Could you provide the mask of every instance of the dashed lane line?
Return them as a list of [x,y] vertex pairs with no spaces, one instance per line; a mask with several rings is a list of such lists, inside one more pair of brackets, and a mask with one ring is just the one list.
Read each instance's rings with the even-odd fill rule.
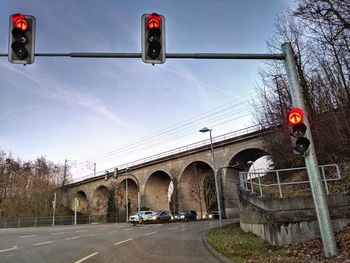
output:
[[64,232],[54,232],[49,234],[53,235],[61,235],[66,233]]
[[80,263],[98,254],[98,252],[94,252],[96,253],[93,253],[79,260],[74,262],[75,263]]
[[119,245],[126,242],[133,240],[133,238],[129,238],[131,239],[124,240],[116,243],[113,245]]
[[32,245],[35,246],[36,246],[48,244],[55,242],[56,241],[51,240],[51,241],[42,242],[34,244]]
[[116,230],[108,232],[110,234],[114,233],[119,232],[119,230]]
[[75,237],[66,238],[65,240],[73,240],[81,238],[78,236],[73,236]]
[[153,232],[143,234],[146,236],[158,233],[158,231],[155,231]]
[[23,236],[19,236],[18,238],[29,238],[39,236],[37,235],[27,235]]
[[174,230],[178,228],[179,227],[173,227],[171,228],[165,229],[168,230],[171,231],[169,230]]
[[18,248],[19,247],[15,246],[7,249],[0,250],[0,253],[4,252],[18,249]]
[[95,229],[99,231],[100,230],[105,230],[109,228],[97,228],[99,229]]
[[75,231],[75,233],[80,233],[90,231],[88,230],[79,230]]
[[132,228],[127,228],[129,229],[124,229],[124,231],[130,231],[134,229]]

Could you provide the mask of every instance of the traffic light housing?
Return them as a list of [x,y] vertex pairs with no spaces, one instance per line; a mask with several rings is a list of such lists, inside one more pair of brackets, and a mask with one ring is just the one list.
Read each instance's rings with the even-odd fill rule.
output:
[[141,19],[142,47],[142,59],[144,63],[159,64],[164,64],[166,57],[165,32],[165,19],[163,16],[156,13],[150,14],[144,14]]
[[305,136],[306,130],[307,132],[307,126],[303,123],[304,111],[298,108],[293,108],[288,115],[288,121],[290,125],[290,131],[294,153],[302,155],[308,150],[310,143],[309,139]]
[[10,63],[19,64],[31,64],[34,62],[35,54],[35,40],[36,22],[35,17],[28,15],[18,14],[14,14],[10,16],[9,27],[9,34],[8,55],[8,59]]

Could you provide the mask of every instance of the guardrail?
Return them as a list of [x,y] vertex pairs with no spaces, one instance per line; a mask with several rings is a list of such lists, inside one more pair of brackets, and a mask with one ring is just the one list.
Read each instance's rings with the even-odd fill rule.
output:
[[[12,218],[0,219],[0,228],[11,228],[34,227],[48,226],[67,225],[75,225],[75,220],[74,215],[72,216],[56,216],[53,224],[53,217],[44,217],[22,218]],[[106,223],[107,221],[107,215],[103,214],[99,215],[77,215],[77,219],[76,224],[90,224],[95,222],[99,222]]]
[[[259,192],[261,197],[263,194],[263,188],[274,187],[278,187],[279,197],[282,198],[283,196],[281,187],[291,185],[310,184],[309,180],[304,180],[287,182],[283,182],[283,180],[288,180],[290,175],[295,174],[299,172],[299,177],[307,177],[306,167],[299,167],[297,168],[282,169],[276,170],[264,171],[244,172],[239,172],[240,178],[240,187],[248,191],[255,192]],[[320,165],[319,167],[324,185],[326,194],[329,194],[329,189],[328,182],[333,181],[340,180],[341,178],[340,172],[339,168],[337,164],[330,164],[326,165]],[[275,176],[272,175],[275,174]]]
[[[139,159],[138,160],[100,171],[95,174],[91,174],[77,178],[74,178],[68,181],[66,185],[78,182],[95,177],[102,176],[106,174],[106,172],[112,172],[116,169],[121,170],[128,168],[145,163],[166,157],[184,152],[198,148],[203,146],[210,145],[210,138],[205,140],[201,141],[184,146],[154,155]],[[214,137],[213,138],[213,144],[218,142],[237,137],[258,131],[263,129],[262,125],[256,125],[241,129],[228,133]]]

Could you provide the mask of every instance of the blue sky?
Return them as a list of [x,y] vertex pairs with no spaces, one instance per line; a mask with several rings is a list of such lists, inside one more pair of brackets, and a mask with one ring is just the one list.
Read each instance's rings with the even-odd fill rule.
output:
[[[199,129],[205,126],[212,128],[214,136],[251,125],[251,119],[248,115],[252,113],[247,103],[254,95],[254,89],[259,82],[258,69],[264,66],[262,61],[169,59],[162,65],[144,64],[141,59],[85,59],[36,57],[34,64],[25,66],[9,64],[6,57],[0,57],[1,102],[0,107],[0,149],[24,160],[33,159],[42,155],[53,161],[62,163],[69,158],[74,169],[85,169],[88,163],[96,162],[98,171],[159,152],[205,139],[209,135],[198,133]],[[95,1],[82,1],[14,0],[3,2],[0,12],[0,53],[8,53],[8,21],[11,14],[18,12],[35,16],[37,21],[36,52],[141,52],[141,15],[156,12],[163,15],[166,20],[166,48],[168,53],[203,52],[252,53],[267,53],[266,41],[273,36],[276,15],[282,15],[292,4],[292,0],[221,0],[191,0]],[[173,132],[149,142],[144,139],[190,119],[197,120],[201,115],[203,122],[186,127],[182,130],[174,128]],[[121,146],[142,141],[142,147],[125,152],[118,150]],[[211,109],[223,109],[225,104],[226,115],[209,117]],[[80,175],[91,171],[73,171]]]

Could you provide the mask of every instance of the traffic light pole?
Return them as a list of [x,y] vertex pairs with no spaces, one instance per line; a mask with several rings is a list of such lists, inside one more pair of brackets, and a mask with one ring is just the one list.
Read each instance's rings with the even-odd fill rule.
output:
[[[309,128],[306,132],[306,135],[310,142],[310,146],[304,156],[313,196],[317,216],[323,244],[325,257],[334,256],[337,254],[337,249],[335,241],[328,208],[321,180],[316,154],[307,115],[305,113],[304,122]],[[293,105],[302,109],[306,113],[305,107],[298,76],[296,69],[295,57],[290,43],[286,43],[282,45],[283,53],[277,54],[225,53],[166,53],[166,58],[183,59],[222,59],[275,60],[284,60],[291,91]],[[35,56],[40,57],[60,57],[83,58],[142,58],[142,53],[112,53],[90,52],[70,52],[68,53],[36,53]],[[0,57],[7,57],[9,54],[0,54]]]
[[[166,53],[166,58],[181,59],[243,59],[254,60],[258,59],[267,60],[285,60],[285,54],[262,54],[240,53]],[[35,56],[38,57],[60,57],[83,58],[140,58],[142,57],[141,53],[114,53],[92,52],[70,52],[68,53],[36,53]],[[7,53],[0,54],[0,57],[7,57],[8,55]]]
[[337,255],[337,249],[327,203],[324,190],[322,184],[316,153],[309,123],[299,80],[296,68],[295,56],[290,43],[286,43],[282,45],[282,50],[285,55],[285,66],[289,83],[293,106],[302,109],[305,113],[303,121],[308,128],[306,131],[306,136],[310,142],[309,149],[304,153],[306,167],[310,182],[317,217],[323,244],[324,252],[326,257]]

